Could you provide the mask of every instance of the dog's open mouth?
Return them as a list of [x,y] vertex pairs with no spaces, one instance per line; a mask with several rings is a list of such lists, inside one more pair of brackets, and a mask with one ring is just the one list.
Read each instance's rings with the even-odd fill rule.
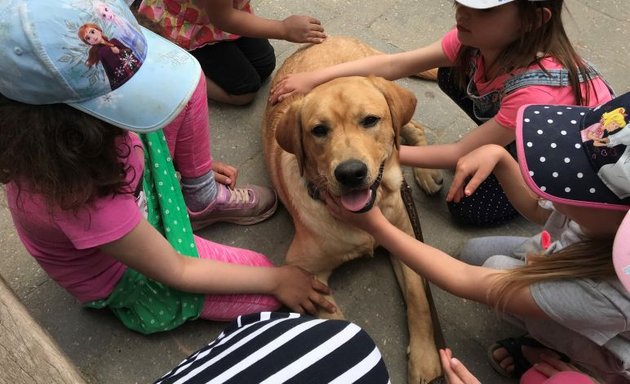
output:
[[340,200],[344,208],[355,213],[361,213],[366,212],[372,208],[375,202],[377,194],[377,189],[380,185],[382,179],[384,168],[384,161],[380,167],[378,176],[372,185],[368,188],[360,190],[354,190],[343,193]]

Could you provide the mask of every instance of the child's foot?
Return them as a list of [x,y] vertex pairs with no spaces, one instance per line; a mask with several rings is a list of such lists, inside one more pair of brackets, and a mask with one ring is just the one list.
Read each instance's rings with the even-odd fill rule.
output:
[[197,212],[188,211],[193,230],[197,230],[217,222],[225,222],[242,225],[250,225],[258,223],[267,219],[274,213],[277,207],[277,196],[273,190],[265,187],[252,185],[241,188],[230,189],[223,184],[217,183],[217,189],[218,191],[216,199],[204,210]]
[[541,356],[543,353],[550,356],[554,356],[563,360],[568,360],[566,356],[562,355],[557,352],[547,348],[526,334],[522,336],[515,338],[509,338],[498,341],[489,348],[488,353],[488,358],[491,365],[498,373],[506,377],[519,378],[534,364],[542,361]]

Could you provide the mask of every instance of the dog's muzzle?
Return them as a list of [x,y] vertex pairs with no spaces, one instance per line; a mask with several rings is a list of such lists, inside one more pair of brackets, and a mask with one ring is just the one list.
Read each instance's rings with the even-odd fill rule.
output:
[[354,161],[350,164],[341,164],[335,171],[335,177],[343,186],[350,189],[342,193],[340,200],[345,209],[358,213],[366,212],[372,208],[375,202],[377,194],[377,190],[381,183],[384,170],[384,162],[381,163],[378,175],[374,182],[367,188],[362,189],[359,187],[364,181],[367,174],[367,168],[363,162]]
[[[367,188],[360,188],[367,176],[367,166],[363,163],[356,160],[352,160],[341,164],[336,168],[334,173],[337,181],[345,188],[340,197],[341,203],[345,209],[358,213],[362,213],[371,209],[375,202],[377,194],[377,190],[381,183],[383,175],[385,162],[380,165],[378,175],[374,182]],[[320,200],[320,192],[318,187],[313,183],[309,182],[307,186],[309,196],[314,199]]]

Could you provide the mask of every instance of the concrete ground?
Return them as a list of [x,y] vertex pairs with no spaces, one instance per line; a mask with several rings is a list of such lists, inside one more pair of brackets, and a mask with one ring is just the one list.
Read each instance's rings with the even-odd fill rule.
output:
[[[160,376],[189,354],[215,337],[226,324],[199,321],[187,324],[172,332],[145,337],[127,330],[107,311],[86,310],[47,277],[25,251],[15,233],[4,201],[0,201],[0,273],[23,301],[34,317],[53,337],[90,383],[147,383]],[[329,35],[353,35],[386,52],[408,50],[435,41],[454,24],[453,2],[449,0],[386,0],[367,2],[332,0],[297,0],[289,1],[261,0],[253,2],[258,15],[279,19],[295,14],[311,14],[322,21]],[[406,376],[406,348],[407,338],[402,300],[387,258],[382,251],[376,258],[353,262],[341,268],[333,275],[331,286],[347,317],[362,326],[371,334],[382,351],[394,383],[404,383]],[[630,90],[629,64],[630,16],[626,0],[567,0],[566,27],[576,48],[597,66],[618,93]],[[502,321],[485,306],[457,298],[434,287],[433,291],[443,332],[454,353],[485,383],[507,383],[512,382],[495,374],[486,361],[486,348],[497,339],[521,332]],[[234,165],[240,169],[239,183],[269,184],[262,157],[260,121],[266,103],[267,85],[253,104],[246,107],[211,106],[212,149],[215,158]],[[452,223],[444,203],[445,190],[436,196],[428,197],[408,178],[412,187],[426,242],[454,255],[468,238],[489,235],[532,235],[537,228],[519,218],[499,228],[460,228]],[[404,78],[400,83],[414,92],[419,100],[414,118],[425,125],[430,143],[445,143],[457,140],[474,126],[439,90],[435,83]],[[292,224],[285,210],[281,208],[270,220],[252,227],[217,225],[199,234],[218,242],[257,250],[266,254],[279,265],[292,237]],[[298,47],[294,44],[282,41],[273,41],[279,64]],[[450,184],[450,174],[446,173],[445,187]]]

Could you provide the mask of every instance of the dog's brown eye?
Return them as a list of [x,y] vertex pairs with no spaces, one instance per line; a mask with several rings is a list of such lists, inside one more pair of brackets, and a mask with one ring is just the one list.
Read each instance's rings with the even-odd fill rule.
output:
[[364,117],[362,121],[361,120],[361,125],[366,128],[370,128],[376,125],[380,120],[380,118],[376,116],[370,115],[365,117]]
[[320,124],[313,127],[313,129],[311,131],[314,136],[319,137],[325,137],[329,131],[329,129],[327,126]]

